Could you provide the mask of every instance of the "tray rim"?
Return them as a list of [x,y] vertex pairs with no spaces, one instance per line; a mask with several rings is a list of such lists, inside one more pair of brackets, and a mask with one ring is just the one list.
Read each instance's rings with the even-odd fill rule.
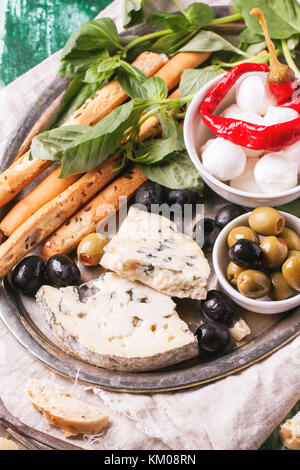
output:
[[[180,390],[196,387],[228,376],[241,371],[266,358],[296,338],[300,333],[300,307],[287,315],[273,326],[269,328],[248,343],[235,349],[227,354],[205,363],[199,363],[188,368],[172,371],[162,369],[157,371],[141,373],[128,373],[103,369],[89,364],[67,353],[51,342],[37,327],[31,320],[20,300],[6,278],[0,284],[0,318],[20,344],[36,358],[40,360],[46,367],[59,375],[89,386],[97,387],[109,391],[137,394],[165,392]],[[297,317],[295,324],[286,326],[278,335],[277,341],[272,340],[273,330],[278,328],[281,323],[290,321],[293,316]],[[203,372],[212,369],[210,374],[200,379],[195,379],[194,371],[198,369]],[[169,381],[169,385],[155,385],[156,381],[160,382],[164,379]],[[108,376],[119,384],[113,385],[108,385]],[[88,372],[80,371],[80,366],[87,368]],[[96,375],[92,376],[89,371],[93,371]],[[136,382],[141,382],[141,385],[136,385]],[[58,356],[63,355],[63,360]],[[256,355],[259,348],[260,353]],[[169,377],[164,376],[169,373]]]
[[[0,318],[22,347],[43,363],[47,368],[60,375],[87,385],[110,391],[136,394],[143,393],[152,393],[182,390],[194,387],[220,379],[245,369],[269,356],[291,341],[300,334],[300,308],[294,311],[291,315],[299,316],[294,325],[286,327],[271,346],[271,339],[265,344],[264,339],[272,334],[272,330],[287,319],[286,317],[245,345],[237,348],[225,355],[203,364],[199,363],[191,367],[193,373],[193,368],[204,371],[217,364],[217,369],[205,378],[199,379],[193,379],[193,374],[183,380],[181,375],[189,375],[189,369],[182,369],[171,372],[167,370],[162,370],[144,373],[122,373],[99,368],[88,364],[72,356],[53,344],[34,324],[30,325],[29,316],[23,306],[5,278],[0,285]],[[53,108],[53,103],[58,102],[59,98],[68,85],[68,80],[56,78],[21,119],[8,141],[0,161],[0,169],[4,168],[13,160],[24,144],[28,135],[38,120],[43,120],[43,116],[49,108]],[[126,385],[126,381],[118,379],[119,385],[107,385],[101,377],[101,372],[105,375],[109,375],[134,378],[144,377],[143,386],[136,386],[131,380],[131,386]],[[156,375],[160,383],[164,374],[171,374],[173,378],[173,384],[158,386],[153,385]],[[88,373],[80,371],[80,364],[89,369],[97,371],[100,377],[93,377]],[[226,5],[214,7],[218,14],[230,11]],[[254,351],[258,348],[262,348],[261,354],[255,356]],[[226,363],[228,369],[216,371]],[[247,360],[243,360],[251,348],[251,353]],[[141,34],[139,29],[133,29],[136,34]],[[126,34],[132,32],[133,30],[127,30]],[[149,377],[153,378],[147,384]],[[34,335],[38,335],[39,341]],[[58,356],[62,355],[63,359]]]

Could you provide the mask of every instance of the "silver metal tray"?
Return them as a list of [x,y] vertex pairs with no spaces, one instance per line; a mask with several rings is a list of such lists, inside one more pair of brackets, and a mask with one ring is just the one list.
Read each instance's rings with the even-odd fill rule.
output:
[[[88,385],[114,391],[135,393],[177,390],[200,385],[239,371],[263,359],[285,345],[300,333],[300,308],[287,314],[277,315],[261,315],[240,310],[239,312],[249,325],[253,333],[240,343],[233,343],[226,354],[203,363],[198,358],[162,370],[144,373],[133,373],[110,371],[90,365],[64,352],[41,316],[34,300],[19,295],[11,286],[8,279],[4,279],[0,286],[0,317],[22,346],[48,367],[57,373]],[[46,90],[13,133],[3,154],[0,158],[0,168],[1,172],[11,163],[21,148],[26,149],[34,133],[33,129],[49,127],[68,81],[63,79],[56,79],[50,87]],[[193,331],[202,321],[192,300],[179,301],[178,309],[181,316],[190,326]],[[211,216],[226,202],[208,190],[205,199],[205,216]],[[100,274],[98,269],[81,269],[84,282]],[[226,26],[222,33],[232,35],[240,31],[240,25],[235,25],[233,31]],[[217,7],[217,13],[221,16],[229,13],[227,7]],[[146,29],[134,30],[134,34],[146,34]],[[217,286],[213,275],[210,281],[210,288]],[[2,212],[8,211],[11,202]],[[23,192],[18,199],[22,197],[27,192]],[[30,190],[32,185],[25,190]]]

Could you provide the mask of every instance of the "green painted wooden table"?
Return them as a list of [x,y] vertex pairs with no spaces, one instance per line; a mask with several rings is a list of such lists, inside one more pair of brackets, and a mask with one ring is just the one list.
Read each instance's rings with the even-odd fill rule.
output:
[[[5,86],[55,52],[63,47],[68,37],[78,26],[94,17],[113,0],[0,0],[0,88]],[[276,430],[262,447],[263,450],[272,449],[283,449]],[[292,415],[300,409],[300,401],[291,414]]]
[[0,0],[0,85],[3,87],[64,46],[67,39],[73,31],[83,23],[94,17],[112,1],[110,0]]

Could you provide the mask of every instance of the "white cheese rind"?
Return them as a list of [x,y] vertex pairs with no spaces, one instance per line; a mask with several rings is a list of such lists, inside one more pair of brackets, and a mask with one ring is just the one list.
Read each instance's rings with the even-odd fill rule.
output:
[[69,287],[58,289],[48,286],[44,286],[37,292],[37,301],[55,335],[60,339],[65,350],[94,365],[109,369],[132,371],[143,371],[157,369],[195,357],[198,353],[197,341],[185,322],[180,319],[175,309],[175,304],[170,298],[147,287],[120,277],[112,273],[106,273],[98,279],[85,284],[79,287]]
[[167,218],[139,210],[133,207],[121,227],[118,233],[105,248],[105,253],[101,261],[102,266],[132,280],[137,280],[165,294],[176,297],[183,298],[202,299],[206,297],[207,280],[210,273],[209,265],[200,247],[192,238],[178,231],[176,225]]

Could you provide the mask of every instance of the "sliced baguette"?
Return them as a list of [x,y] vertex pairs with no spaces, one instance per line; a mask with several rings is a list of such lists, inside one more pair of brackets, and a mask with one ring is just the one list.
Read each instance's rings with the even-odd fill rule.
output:
[[19,447],[12,441],[8,439],[0,437],[0,451],[8,451],[8,450],[12,451],[19,450]]
[[290,449],[295,450],[300,450],[300,410],[292,419],[288,419],[285,423],[280,426],[279,434],[282,442],[284,446]]
[[79,434],[99,434],[107,424],[109,419],[108,416],[103,415],[101,411],[96,407],[74,397],[68,393],[57,389],[53,384],[32,379],[27,382],[26,392],[33,406],[45,416],[50,421],[52,425],[61,429],[65,437],[75,436]]

